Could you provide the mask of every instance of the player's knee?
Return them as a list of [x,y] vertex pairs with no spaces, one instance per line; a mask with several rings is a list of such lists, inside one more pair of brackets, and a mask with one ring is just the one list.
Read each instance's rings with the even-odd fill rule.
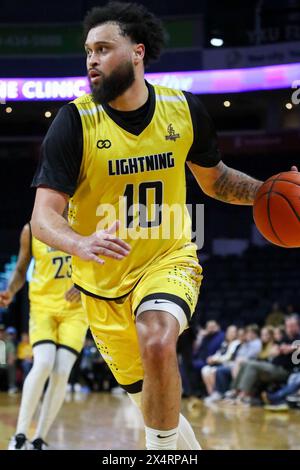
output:
[[42,360],[34,361],[33,367],[33,371],[36,373],[38,373],[41,375],[46,376],[48,377],[51,373],[53,369],[54,365],[54,362],[49,360],[50,361],[48,361],[44,359]]
[[63,382],[67,382],[69,377],[69,371],[67,372],[66,370],[60,369],[53,369],[53,370],[51,374],[51,380],[55,382],[55,383],[59,382],[59,383]]
[[147,338],[142,348],[142,355],[143,361],[149,365],[153,365],[157,368],[162,368],[168,365],[170,360],[176,356],[176,343],[170,338],[163,337],[162,335]]
[[54,367],[51,376],[52,380],[59,381],[67,381],[77,357],[77,355],[64,347],[58,349],[56,356]]
[[67,380],[70,374],[72,367],[70,364],[63,363],[59,362],[61,363],[56,363],[53,369],[52,374],[53,377],[58,379],[61,380]]

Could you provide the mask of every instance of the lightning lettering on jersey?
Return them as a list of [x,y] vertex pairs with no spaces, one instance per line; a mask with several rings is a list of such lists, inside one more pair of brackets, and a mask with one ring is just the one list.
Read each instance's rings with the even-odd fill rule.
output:
[[146,171],[154,171],[164,169],[173,168],[175,165],[175,160],[173,156],[173,152],[165,152],[165,153],[149,155],[137,157],[132,157],[120,159],[112,160],[108,160],[108,174],[111,176],[122,175],[145,172]]

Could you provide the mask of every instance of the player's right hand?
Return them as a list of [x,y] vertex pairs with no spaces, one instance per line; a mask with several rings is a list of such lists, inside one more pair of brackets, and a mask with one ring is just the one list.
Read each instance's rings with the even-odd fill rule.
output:
[[12,302],[13,298],[13,297],[12,293],[8,290],[4,291],[1,291],[0,294],[0,307],[7,307]]
[[115,221],[108,229],[98,231],[87,237],[82,237],[75,249],[75,255],[86,261],[94,261],[100,264],[104,264],[106,262],[98,256],[100,255],[118,260],[121,260],[130,253],[131,246],[116,236],[115,233],[119,226],[119,221]]

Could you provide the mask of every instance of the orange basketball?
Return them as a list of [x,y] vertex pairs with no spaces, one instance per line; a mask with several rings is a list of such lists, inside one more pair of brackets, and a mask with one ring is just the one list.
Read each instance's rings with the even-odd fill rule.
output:
[[296,248],[300,247],[300,173],[295,171],[281,173],[270,178],[261,186],[254,201],[253,212],[254,221],[258,229],[266,239],[274,244],[287,248]]

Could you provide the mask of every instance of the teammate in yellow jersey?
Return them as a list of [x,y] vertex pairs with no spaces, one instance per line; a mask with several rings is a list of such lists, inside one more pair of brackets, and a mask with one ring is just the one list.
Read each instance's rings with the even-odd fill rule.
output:
[[[50,127],[42,147],[42,157],[32,185],[38,187],[32,219],[33,232],[37,238],[72,255],[73,281],[80,290],[92,332],[99,349],[119,383],[141,408],[144,417],[147,449],[201,449],[190,425],[180,413],[181,386],[176,353],[177,337],[187,326],[196,304],[202,276],[196,253],[196,246],[191,243],[190,220],[186,207],[185,162],[206,194],[226,202],[251,205],[261,182],[226,166],[221,160],[213,124],[198,98],[190,93],[146,83],[144,76],[145,65],[159,57],[164,41],[164,34],[160,21],[142,5],[114,2],[92,9],[84,21],[86,61],[92,92],[63,107]],[[69,224],[61,216],[69,201]]]
[[[8,306],[24,284],[26,277],[26,272],[32,257],[34,258],[34,271],[29,285],[30,315],[29,332],[34,358],[33,366],[26,378],[23,386],[22,397],[17,426],[16,433],[11,439],[9,445],[9,450],[45,450],[49,447],[45,440],[48,432],[63,403],[68,379],[73,365],[83,345],[87,328],[87,319],[81,303],[80,292],[75,288],[71,279],[71,256],[56,249],[51,248],[38,240],[31,235],[30,224],[26,224],[22,231],[20,239],[20,250],[15,270],[11,278],[6,291],[0,293],[0,306]],[[27,439],[30,424],[48,378],[49,382],[44,397],[35,434],[31,443]]]

